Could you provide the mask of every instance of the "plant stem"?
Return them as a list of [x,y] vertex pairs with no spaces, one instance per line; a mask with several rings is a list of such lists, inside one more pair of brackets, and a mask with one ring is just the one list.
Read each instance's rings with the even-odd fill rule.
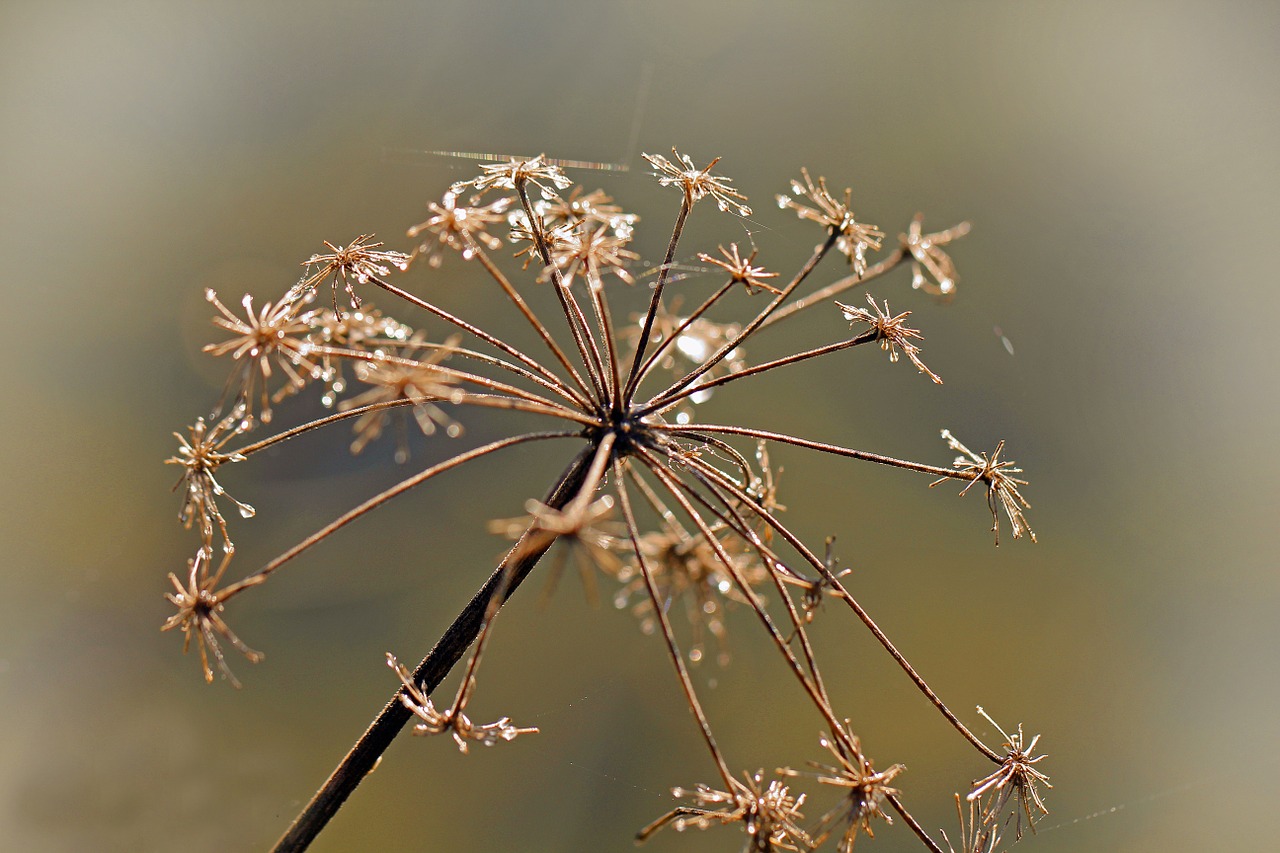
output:
[[[412,716],[401,700],[403,688],[397,691],[273,848],[274,853],[288,853],[305,850],[375,765]],[[550,538],[540,547],[526,548],[525,541],[533,532],[531,527],[457,617],[414,671],[413,682],[424,685],[423,691],[428,693],[436,688],[461,657],[480,631],[490,600],[501,594],[504,601],[516,590],[554,540]],[[560,510],[577,494],[586,478],[592,454],[590,446],[577,456],[548,495],[546,505]]]

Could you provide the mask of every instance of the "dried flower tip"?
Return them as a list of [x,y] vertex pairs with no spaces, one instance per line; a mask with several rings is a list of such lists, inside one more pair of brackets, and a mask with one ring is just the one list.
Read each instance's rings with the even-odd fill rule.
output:
[[750,216],[751,209],[740,202],[745,202],[747,197],[731,186],[731,179],[710,174],[710,170],[719,162],[720,158],[715,158],[704,168],[698,169],[688,155],[681,155],[673,146],[672,153],[676,160],[675,165],[662,155],[642,154],[643,158],[652,165],[661,186],[679,186],[684,192],[690,204],[708,196],[714,197],[721,212],[728,211],[742,217]]
[[913,218],[907,233],[899,236],[902,246],[912,257],[912,288],[921,289],[933,295],[950,298],[954,295],[958,278],[952,259],[940,248],[967,234],[971,227],[969,222],[963,222],[946,230],[930,234],[922,234],[923,214],[917,213]]
[[887,351],[891,362],[898,362],[900,349],[921,373],[926,373],[936,384],[942,384],[942,380],[927,367],[919,357],[920,349],[911,340],[922,340],[922,335],[920,331],[906,326],[905,322],[912,312],[907,311],[895,316],[890,315],[886,299],[883,309],[877,304],[872,296],[868,295],[867,300],[872,307],[872,311],[843,304],[837,301],[836,304],[850,323],[860,322],[868,325],[876,331],[883,350]]
[[459,194],[466,188],[470,187],[481,193],[493,188],[518,191],[527,183],[532,183],[539,188],[544,199],[556,198],[556,190],[569,187],[572,183],[564,174],[560,167],[545,161],[545,153],[530,159],[511,158],[507,163],[498,163],[482,167],[482,174],[475,179],[454,183],[450,189],[450,193]]
[[[1034,834],[1034,820],[1049,813],[1037,788],[1038,783],[1053,788],[1047,776],[1033,766],[1047,755],[1032,756],[1040,735],[1036,735],[1027,742],[1020,722],[1015,735],[1005,732],[979,705],[976,711],[995,727],[1005,739],[1004,746],[1006,754],[997,770],[976,782],[966,799],[971,803],[977,802],[988,792],[993,792],[993,800],[982,816],[983,823],[994,823],[1012,796],[1016,796],[1020,808],[1015,807],[1012,814],[1017,817],[1015,838],[1020,839],[1023,831],[1022,818],[1024,814]],[[1033,805],[1038,813],[1033,815]]]
[[[400,400],[411,401],[414,420],[423,435],[434,435],[439,428],[452,439],[463,434],[463,426],[437,404],[442,402],[457,405],[465,399],[465,391],[459,387],[457,374],[439,365],[454,351],[461,338],[454,336],[423,358],[370,361],[361,362],[355,367],[356,378],[371,388],[341,403],[339,409],[345,411],[363,406]],[[381,436],[392,415],[391,409],[383,408],[367,412],[358,417],[353,427],[355,438],[351,446],[351,453],[360,454],[368,444]],[[409,453],[406,438],[402,435],[396,456],[398,463],[407,461]]]
[[557,198],[539,201],[534,204],[535,214],[544,217],[549,227],[582,222],[604,225],[611,229],[616,237],[627,241],[631,238],[634,225],[639,219],[637,215],[623,212],[622,208],[612,203],[613,199],[602,190],[598,189],[585,194],[578,185],[570,193],[567,198]]
[[814,183],[807,169],[801,168],[803,182],[792,180],[791,185],[793,193],[809,200],[815,207],[807,206],[786,195],[777,195],[778,207],[793,209],[800,218],[816,222],[830,229],[837,237],[836,248],[847,257],[856,275],[861,276],[866,272],[866,253],[868,249],[880,250],[884,233],[875,226],[858,222],[850,208],[851,202],[851,188],[845,188],[843,200],[837,200],[829,191],[822,176]]
[[160,626],[162,631],[180,628],[184,636],[183,653],[188,652],[193,635],[197,641],[204,678],[209,684],[214,680],[208,654],[212,654],[222,675],[237,689],[241,686],[227,665],[219,640],[223,639],[253,663],[261,661],[264,655],[246,646],[229,627],[221,616],[225,601],[224,594],[214,591],[233,555],[229,552],[224,555],[218,568],[211,575],[206,572],[211,551],[201,546],[195,558],[188,561],[188,575],[185,587],[174,573],[168,574],[175,591],[164,596],[179,609]]
[[[357,352],[376,353],[419,344],[413,328],[385,315],[367,303],[360,310],[345,313],[324,309],[311,316],[311,332],[308,340],[317,347],[338,348]],[[332,408],[348,387],[342,364],[348,359],[325,352],[321,356],[321,372],[319,378],[327,387],[320,400],[326,408]]]
[[295,299],[316,287],[328,277],[331,281],[333,296],[333,310],[337,313],[337,295],[340,279],[353,309],[357,309],[363,304],[353,288],[356,283],[363,284],[389,276],[392,266],[402,271],[407,269],[410,257],[403,253],[392,251],[377,251],[384,244],[380,242],[367,242],[375,235],[362,233],[346,247],[336,246],[328,241],[323,242],[331,251],[327,254],[315,254],[302,264],[306,269],[303,279],[297,283],[290,292],[289,298]]
[[839,560],[834,554],[834,536],[828,536],[825,541],[825,552],[823,562],[833,581],[824,574],[802,590],[801,605],[806,625],[812,623],[828,594],[837,594],[836,581],[852,572],[852,568],[847,568],[837,571]]
[[492,250],[501,247],[501,240],[485,231],[488,226],[503,222],[512,200],[505,196],[483,206],[467,206],[458,204],[458,194],[451,191],[445,193],[441,201],[428,203],[428,210],[432,215],[426,220],[408,229],[407,236],[413,239],[426,232],[436,239],[427,238],[414,249],[410,259],[424,257],[433,269],[440,266],[445,248],[459,251],[466,261],[474,256],[476,243],[481,243]]
[[693,805],[676,808],[639,831],[636,838],[639,843],[645,841],[661,828],[670,824],[677,832],[688,828],[705,829],[715,824],[726,825],[740,822],[749,838],[743,852],[767,853],[778,850],[793,851],[812,848],[815,843],[797,823],[804,816],[799,812],[806,796],[793,797],[786,786],[776,779],[764,784],[762,770],[754,774],[743,773],[745,783],[730,778],[732,791],[724,792],[699,783],[693,791],[675,787],[671,792],[678,798],[692,800]]
[[[969,476],[970,482],[959,492],[962,497],[978,482],[985,482],[988,488],[987,501],[993,517],[993,530],[997,547],[999,543],[999,524],[997,502],[1003,508],[1012,528],[1012,535],[1016,539],[1025,534],[1035,543],[1036,537],[1028,525],[1022,510],[1031,506],[1020,493],[1018,487],[1027,485],[1027,481],[1009,476],[1023,471],[1011,461],[1000,461],[999,457],[1006,443],[1001,439],[989,458],[985,452],[980,455],[976,454],[963,445],[948,430],[942,429],[941,435],[951,449],[965,454],[956,458],[952,464],[961,472]],[[942,477],[929,485],[933,487],[952,478]]]
[[188,430],[190,436],[174,433],[180,444],[177,455],[166,460],[166,464],[184,465],[185,471],[173,489],[184,486],[184,500],[179,515],[179,520],[187,530],[198,523],[202,545],[206,548],[211,548],[215,524],[222,536],[224,552],[229,553],[235,549],[229,536],[225,519],[217,503],[217,497],[225,497],[235,505],[243,518],[250,518],[257,512],[253,507],[230,496],[216,480],[215,472],[223,463],[244,461],[244,457],[237,453],[225,453],[222,448],[240,432],[241,423],[234,416],[218,420],[210,429],[203,418],[198,418]]
[[460,711],[453,709],[443,712],[438,711],[420,686],[414,683],[412,675],[391,653],[387,653],[387,662],[400,679],[405,690],[398,695],[403,705],[421,720],[414,728],[415,734],[426,736],[451,732],[460,751],[466,755],[469,751],[469,742],[473,741],[483,746],[491,746],[501,741],[511,741],[520,735],[539,732],[536,727],[522,728],[512,725],[509,718],[504,717],[491,724],[475,725]]
[[701,252],[696,256],[700,261],[717,266],[728,272],[731,281],[743,284],[748,294],[754,294],[756,287],[779,295],[782,291],[763,281],[763,279],[779,277],[779,273],[766,271],[764,267],[751,266],[759,251],[755,248],[745,260],[741,257],[738,246],[735,242],[727,251],[722,245],[718,247],[723,259],[718,259]]
[[[251,295],[246,295],[241,302],[247,315],[242,319],[233,314],[219,299],[213,289],[206,289],[206,298],[223,315],[212,318],[214,324],[233,333],[233,338],[204,346],[203,350],[215,356],[230,355],[237,364],[229,376],[219,409],[226,404],[228,395],[234,392],[233,413],[243,420],[242,430],[252,424],[254,403],[258,405],[258,417],[264,424],[272,420],[271,404],[304,387],[309,379],[317,377],[322,371],[309,357],[313,345],[305,338],[312,329],[312,313],[298,314],[299,303],[288,297],[275,304],[266,302],[255,315]],[[268,387],[273,377],[273,364],[285,374],[286,384],[269,396]]]
[[[822,734],[818,742],[836,758],[836,765],[827,765],[816,762],[809,762],[818,772],[819,783],[844,789],[846,793],[843,801],[829,811],[819,820],[814,846],[820,845],[841,826],[846,826],[838,848],[841,853],[850,853],[859,832],[865,832],[868,837],[874,837],[871,820],[876,817],[892,825],[892,818],[881,809],[886,798],[900,792],[889,784],[906,769],[902,764],[895,764],[883,771],[875,771],[873,763],[861,750],[860,740],[852,733],[848,719],[832,738]],[[794,770],[784,769],[779,771],[789,775],[799,775]]]
[[635,278],[626,268],[626,263],[640,259],[638,254],[625,248],[627,240],[610,234],[608,225],[600,225],[593,230],[587,230],[586,223],[555,227],[546,233],[552,237],[548,242],[552,257],[552,266],[542,273],[542,280],[550,278],[552,268],[560,269],[564,286],[571,284],[575,276],[581,275],[592,288],[600,288],[603,274],[611,273],[628,285],[634,284]]
[[961,795],[955,794],[955,800],[960,826],[959,839],[962,847],[957,851],[944,830],[940,832],[951,853],[995,853],[997,845],[1001,844],[1001,834],[998,824],[986,822],[980,817],[982,810],[977,802],[972,800],[968,801],[968,820],[961,804]]

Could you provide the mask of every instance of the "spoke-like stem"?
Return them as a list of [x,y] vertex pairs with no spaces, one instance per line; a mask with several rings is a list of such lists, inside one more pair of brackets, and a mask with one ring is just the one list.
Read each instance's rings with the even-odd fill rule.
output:
[[[413,714],[400,700],[407,694],[401,686],[273,849],[274,853],[294,853],[305,850],[375,765]],[[421,685],[424,693],[433,691],[457,662],[479,632],[490,600],[495,597],[506,576],[504,599],[511,595],[554,541],[551,537],[531,547],[527,539],[544,534],[532,524],[493,573],[414,671],[411,682]],[[587,472],[590,448],[586,448],[572,463],[544,502],[554,508],[563,508],[580,489]]]
[[370,280],[388,292],[442,319],[460,329],[486,342],[528,366],[548,380],[562,386],[566,392],[570,390],[559,377],[537,361],[506,342],[494,336],[480,328],[421,298],[377,277],[370,277]]
[[309,431],[351,418],[357,418],[367,413],[385,409],[419,404],[423,401],[405,398],[380,402],[354,408],[323,417],[292,428],[237,449],[232,453],[244,457],[248,456]]
[[616,414],[622,413],[621,405],[619,364],[612,319],[603,284],[598,274],[588,270],[584,274],[602,339],[605,343],[608,367],[605,376],[608,385],[612,411]]
[[[443,364],[431,364],[430,368],[446,377],[473,384],[486,389],[503,393],[567,413],[576,411],[554,401],[524,389],[487,377],[449,367]],[[421,363],[414,359],[398,356],[322,346],[316,346],[313,351],[317,354],[343,358],[375,364],[387,364],[410,368],[421,367]]]
[[498,283],[517,308],[533,327],[571,377],[581,393],[573,392],[571,397],[580,405],[587,409],[591,409],[590,391],[583,380],[547,328],[537,317],[507,278],[488,256],[477,242],[468,238],[470,248],[482,265]]
[[[744,495],[743,501],[790,544],[808,562],[820,573],[827,583],[848,605],[924,695],[958,732],[986,757],[996,763],[1000,763],[1001,757],[988,747],[967,728],[923,679],[859,603],[843,585],[828,565],[810,550],[800,539],[749,495]],[[695,459],[690,462],[712,479],[723,484],[731,483],[722,472]]]
[[709,723],[697,697],[668,617],[665,606],[640,543],[640,535],[623,477],[623,461],[615,461],[614,466],[616,486],[620,505],[634,552],[641,570],[653,608],[688,704],[727,789],[733,790],[733,777],[717,744]]
[[659,395],[648,402],[643,408],[648,411],[659,408],[676,394],[712,369],[762,325],[810,274],[835,244],[839,234],[833,229],[825,242],[816,248],[813,254],[797,274],[749,324],[731,340],[724,344],[715,354]]
[[686,330],[721,298],[731,290],[736,282],[731,280],[722,286],[709,297],[672,332],[669,336],[665,337],[649,355],[639,370],[638,377],[635,381],[636,387],[643,381],[669,347],[673,345]]
[[564,281],[560,269],[555,263],[540,218],[536,214],[529,198],[525,180],[516,180],[516,189],[529,224],[530,233],[545,270],[549,271],[556,293],[569,324],[571,333],[595,391],[597,399],[604,403],[606,396],[603,381],[603,364],[598,348],[579,305]]
[[388,346],[398,346],[405,350],[416,349],[443,351],[468,359],[493,365],[537,384],[564,398],[568,402],[585,410],[590,410],[594,407],[589,401],[574,393],[561,382],[552,383],[540,375],[494,356],[466,348],[428,342],[405,341],[403,342],[390,342]]
[[[665,409],[690,396],[725,384],[729,382],[813,358],[819,357],[877,340],[882,335],[878,330],[872,329],[853,338],[798,353],[744,369],[688,387],[672,397],[662,406]],[[650,413],[647,409],[641,409],[640,416]]]
[[646,451],[641,450],[640,454],[649,468],[681,507],[683,511],[693,522],[716,555],[770,634],[793,673],[810,696],[815,706],[831,728],[839,729],[840,722],[792,650],[786,639],[773,621],[759,596],[747,581],[714,533],[683,493],[686,486],[666,471],[659,461]]
[[659,269],[659,274],[644,321],[632,364],[629,371],[623,397],[623,406],[629,406],[636,387],[642,377],[641,365],[655,318],[661,303],[662,293],[668,280],[672,262],[686,221],[694,202],[691,192],[686,189],[682,202],[663,262]]
[[225,601],[244,589],[264,582],[268,576],[285,564],[343,527],[397,496],[438,475],[478,458],[513,445],[554,438],[581,437],[581,433],[574,431],[559,431],[526,434],[502,439],[460,454],[405,479],[340,516],[240,581],[226,588],[220,595],[221,600]]
[[794,314],[821,303],[849,290],[863,285],[895,268],[907,256],[907,252],[899,245],[891,254],[866,270],[861,276],[854,274],[841,279],[821,289],[778,310],[762,324],[761,328],[768,327]]
[[694,433],[705,432],[741,435],[798,446],[835,455],[883,464],[929,474],[936,477],[964,480],[980,479],[980,472],[962,470],[918,463],[882,455],[800,438],[786,434],[751,428],[725,425],[690,424],[686,425],[664,424],[653,428],[672,433]]
[[[768,570],[768,574],[787,610],[794,629],[793,637],[799,640],[805,662],[817,690],[826,706],[830,708],[830,702],[804,623],[797,610],[781,573],[782,564],[773,551],[761,541],[758,535],[742,515],[734,506],[733,501],[743,496],[750,497],[744,490],[725,490],[705,478],[694,467],[693,474],[724,506],[729,518],[720,517],[727,522],[732,521],[732,527],[738,535],[750,544]],[[715,509],[693,490],[688,490],[690,494],[696,496],[710,511]]]

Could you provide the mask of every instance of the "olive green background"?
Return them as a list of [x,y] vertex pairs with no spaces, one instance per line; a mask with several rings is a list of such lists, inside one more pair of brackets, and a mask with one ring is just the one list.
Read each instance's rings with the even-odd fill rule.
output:
[[[999,740],[971,707],[1042,734],[1051,811],[1026,851],[1266,850],[1280,833],[1277,809],[1277,384],[1278,10],[1262,3],[598,3],[9,3],[0,8],[0,248],[6,381],[0,526],[0,848],[25,851],[254,850],[270,844],[395,687],[383,653],[417,660],[481,580],[502,546],[484,527],[542,492],[569,455],[565,446],[495,457],[404,498],[335,537],[232,606],[230,621],[266,661],[232,661],[246,686],[205,685],[174,634],[160,634],[168,572],[181,570],[193,540],[176,522],[172,435],[213,403],[225,368],[198,351],[214,334],[201,293],[279,295],[321,244],[372,230],[395,244],[447,185],[476,166],[422,151],[481,151],[624,163],[630,172],[572,172],[643,216],[636,245],[650,259],[664,247],[678,197],[646,175],[637,153],[678,147],[735,179],[757,208],[749,227],[771,269],[795,269],[818,237],[770,201],[803,166],[855,189],[855,210],[895,235],[919,209],[929,225],[975,222],[954,253],[963,279],[950,306],[911,292],[906,270],[872,288],[925,330],[924,358],[947,382],[939,388],[873,349],[847,353],[717,395],[710,416],[945,465],[940,426],[983,449],[1002,438],[1025,469],[1038,543],[992,544],[983,500],[910,474],[780,450],[787,521],[814,543],[833,532],[859,597],[932,684],[986,738]],[[631,849],[631,833],[670,807],[668,789],[714,776],[657,641],[612,607],[588,608],[573,577],[540,609],[535,578],[498,625],[473,708],[478,719],[508,714],[543,733],[464,757],[446,740],[400,739],[314,850],[594,851]],[[926,828],[954,827],[949,795],[986,770],[845,611],[828,606],[815,634],[838,702],[880,765],[904,761],[903,794]],[[248,570],[425,461],[504,433],[520,422],[466,411],[467,436],[424,446],[399,470],[386,444],[350,460],[345,430],[302,440],[222,478],[260,517],[237,525],[238,567]],[[730,760],[750,770],[819,758],[817,720],[745,612],[732,618],[733,665],[695,670]],[[439,275],[414,272],[403,281],[493,328],[518,328],[494,289],[451,258]],[[760,341],[762,357],[841,334],[840,318],[816,313]],[[743,223],[699,206],[681,257],[745,236]],[[734,832],[655,837],[651,851],[738,850]],[[899,825],[858,850],[920,849]]]

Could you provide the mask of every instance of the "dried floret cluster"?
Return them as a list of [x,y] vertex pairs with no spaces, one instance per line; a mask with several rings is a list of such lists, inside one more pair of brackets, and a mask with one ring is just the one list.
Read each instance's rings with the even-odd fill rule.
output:
[[[1045,811],[1035,738],[1007,734],[1001,751],[988,747],[945,705],[856,600],[828,544],[820,557],[781,520],[780,474],[769,462],[769,446],[782,444],[916,472],[985,489],[998,540],[1002,510],[1015,537],[1030,536],[1019,468],[1001,458],[1003,441],[989,454],[972,452],[944,429],[942,438],[960,455],[951,466],[918,463],[746,425],[708,423],[700,414],[714,390],[750,377],[872,343],[941,383],[921,358],[921,332],[868,295],[869,309],[832,301],[910,261],[914,287],[950,299],[958,276],[943,247],[968,231],[967,223],[926,235],[918,215],[882,259],[884,232],[854,215],[851,190],[835,193],[804,169],[777,203],[815,226],[820,239],[808,260],[790,277],[770,270],[735,243],[710,253],[679,254],[684,225],[700,201],[709,198],[728,216],[748,216],[747,198],[731,180],[673,150],[673,157],[645,155],[661,185],[677,191],[679,206],[665,258],[639,276],[630,242],[638,220],[601,191],[584,192],[544,156],[493,163],[428,205],[428,219],[408,229],[409,251],[390,250],[367,233],[304,260],[302,277],[275,303],[242,299],[243,316],[208,292],[223,337],[205,350],[232,363],[228,383],[215,410],[189,427],[170,462],[182,467],[180,521],[198,533],[195,554],[167,597],[177,610],[163,625],[195,640],[206,680],[217,670],[234,683],[222,645],[259,660],[224,621],[228,603],[334,532],[393,498],[467,462],[538,441],[573,444],[570,464],[545,497],[526,501],[527,516],[490,523],[516,542],[459,622],[456,653],[442,664],[430,655],[414,672],[387,655],[401,688],[383,714],[417,719],[418,734],[451,734],[462,751],[535,732],[507,719],[476,725],[465,713],[476,688],[476,673],[501,603],[554,544],[563,554],[550,570],[552,587],[569,553],[592,599],[605,582],[617,607],[634,612],[645,632],[659,636],[706,746],[717,780],[673,793],[688,801],[639,831],[641,841],[661,828],[739,827],[748,851],[811,850],[831,841],[840,852],[897,815],[931,851],[944,850],[909,814],[903,802],[903,765],[876,766],[828,692],[808,630],[825,599],[849,608],[942,715],[995,769],[972,785],[959,837],[967,853],[994,850],[1005,821],[1017,815],[1017,832]],[[355,453],[396,429],[400,463],[411,459],[412,432],[445,442],[462,436],[467,407],[508,409],[556,426],[492,440],[408,475],[238,581],[221,586],[235,552],[226,509],[248,518],[256,511],[223,491],[226,468],[312,429],[349,426]],[[710,656],[727,665],[730,610],[760,623],[814,711],[826,757],[804,769],[736,773],[717,743],[688,669]],[[536,338],[536,355],[456,315],[397,279],[411,269],[436,276],[452,253],[482,268]],[[755,364],[746,355],[753,335],[801,311],[821,308],[854,328],[831,342]],[[277,849],[303,848],[362,775],[355,764],[329,782]],[[256,440],[253,434],[273,421],[274,406],[310,386],[333,413]],[[473,646],[459,689],[446,706],[430,694],[467,645]],[[431,334],[370,305],[372,293],[419,312],[444,332]],[[846,257],[850,273],[815,289],[807,287],[831,253]],[[528,273],[517,286],[496,255],[506,237]],[[697,302],[693,271],[720,282]],[[619,323],[614,307],[629,300],[644,309]],[[807,824],[802,809],[835,795]],[[556,323],[540,316],[551,288]],[[712,319],[737,301],[737,320]]]

